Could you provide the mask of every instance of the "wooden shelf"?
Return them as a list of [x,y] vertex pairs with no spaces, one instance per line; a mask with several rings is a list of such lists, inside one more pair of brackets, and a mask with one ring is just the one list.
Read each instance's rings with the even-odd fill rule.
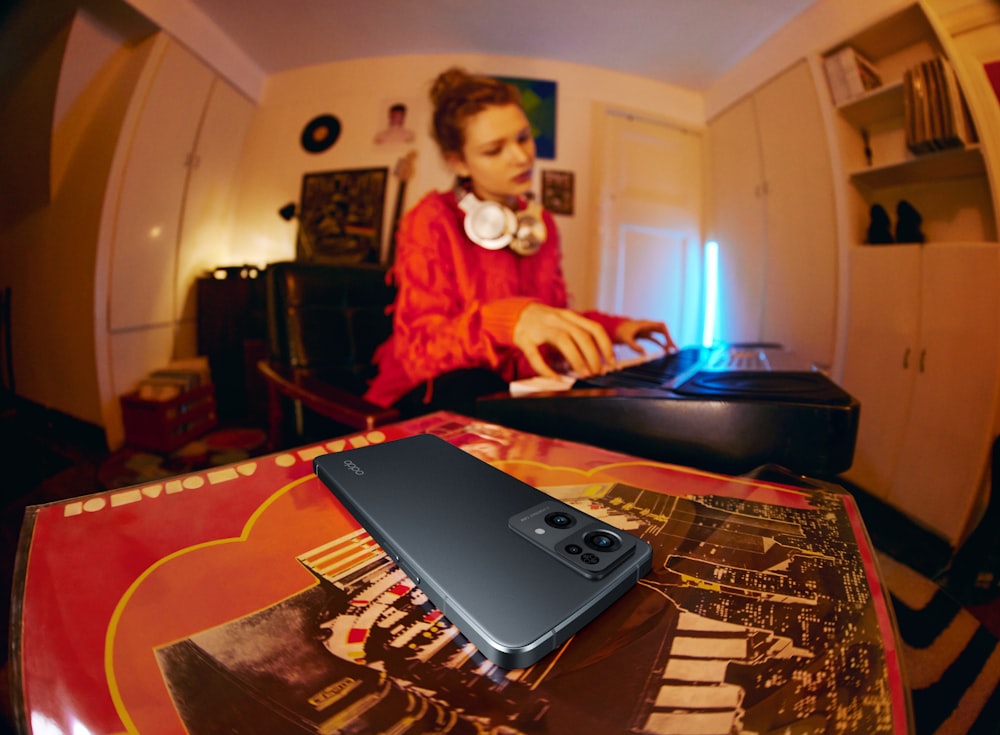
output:
[[986,175],[985,161],[978,145],[964,148],[958,148],[917,156],[892,164],[868,168],[851,173],[850,178],[853,183],[869,189],[880,189],[895,186],[917,184]]
[[885,85],[866,94],[841,104],[837,108],[840,113],[849,123],[858,128],[864,128],[880,121],[902,116],[904,104],[903,97],[903,84],[901,80],[895,83]]
[[896,54],[908,47],[929,41],[939,45],[934,39],[935,33],[918,3],[913,3],[857,34],[842,45],[851,45],[868,58],[876,62]]

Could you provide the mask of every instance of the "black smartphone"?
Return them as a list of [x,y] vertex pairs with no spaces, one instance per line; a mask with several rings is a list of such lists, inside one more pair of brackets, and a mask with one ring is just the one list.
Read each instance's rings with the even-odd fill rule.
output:
[[426,434],[316,457],[313,468],[323,483],[433,603],[489,660],[504,668],[528,667],[559,647],[636,584],[651,568],[652,551],[648,543],[542,492],[433,435]]

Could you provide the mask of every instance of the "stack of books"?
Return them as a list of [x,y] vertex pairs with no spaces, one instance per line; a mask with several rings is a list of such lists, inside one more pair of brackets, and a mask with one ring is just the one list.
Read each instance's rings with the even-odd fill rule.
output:
[[140,381],[137,391],[137,395],[140,399],[150,401],[170,401],[181,395],[211,382],[210,372],[207,359],[202,357],[189,360],[174,361],[166,368],[153,371],[144,379]]
[[905,71],[903,82],[906,141],[907,148],[914,154],[926,154],[950,148],[963,147],[977,142],[978,138],[965,100],[952,68],[947,60],[939,56],[915,65]]
[[824,57],[824,69],[834,105],[839,106],[882,86],[882,80],[875,66],[852,47],[847,46]]

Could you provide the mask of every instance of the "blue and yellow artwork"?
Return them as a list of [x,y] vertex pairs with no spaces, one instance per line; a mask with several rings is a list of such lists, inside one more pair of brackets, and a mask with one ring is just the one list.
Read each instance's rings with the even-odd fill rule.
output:
[[554,159],[556,150],[556,121],[557,83],[553,81],[507,77],[496,77],[518,88],[521,93],[523,106],[531,125],[536,144],[536,154],[539,159]]

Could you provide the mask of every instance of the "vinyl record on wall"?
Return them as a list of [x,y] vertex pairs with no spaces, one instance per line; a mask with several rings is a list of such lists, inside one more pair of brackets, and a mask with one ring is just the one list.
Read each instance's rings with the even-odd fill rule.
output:
[[323,114],[316,117],[308,123],[302,131],[301,140],[302,148],[311,153],[320,153],[330,148],[339,137],[341,130],[341,124],[337,117],[329,114]]

